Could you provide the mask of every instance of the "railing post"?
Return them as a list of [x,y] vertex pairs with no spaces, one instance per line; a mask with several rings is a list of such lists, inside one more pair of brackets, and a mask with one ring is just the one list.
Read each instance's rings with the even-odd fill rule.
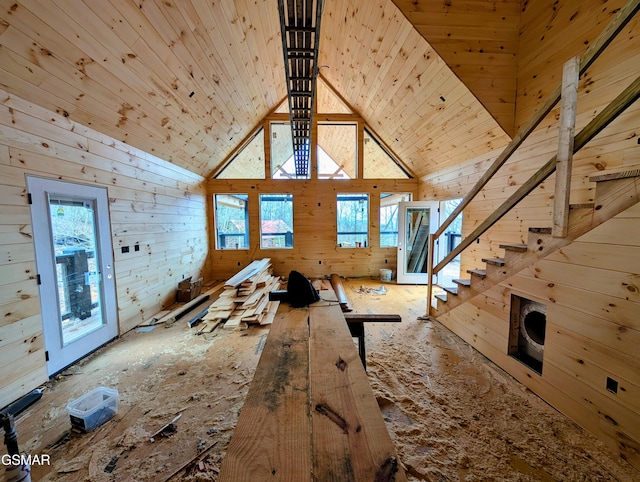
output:
[[577,99],[580,61],[579,57],[574,57],[564,64],[563,72],[559,123],[558,150],[556,161],[556,173],[553,218],[553,229],[552,233],[554,237],[563,238],[567,236],[568,230],[568,224],[574,142]]
[[433,289],[433,268],[435,240],[435,234],[430,232],[428,243],[427,266],[428,283],[427,288],[427,300],[426,315],[429,316],[431,315],[431,301]]

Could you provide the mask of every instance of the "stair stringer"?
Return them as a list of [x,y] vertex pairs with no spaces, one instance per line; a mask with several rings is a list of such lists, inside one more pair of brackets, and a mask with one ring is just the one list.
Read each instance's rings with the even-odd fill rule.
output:
[[507,248],[503,264],[492,261],[487,264],[485,276],[472,276],[470,283],[459,284],[455,293],[449,290],[447,297],[437,296],[437,308],[432,307],[430,301],[428,305],[429,315],[436,317],[457,307],[527,268],[556,251],[568,245],[578,238],[622,212],[640,201],[640,178],[636,173],[634,177],[617,178],[597,181],[594,207],[572,209],[569,214],[568,235],[564,238],[553,237],[550,232],[538,229],[530,230],[526,251]]

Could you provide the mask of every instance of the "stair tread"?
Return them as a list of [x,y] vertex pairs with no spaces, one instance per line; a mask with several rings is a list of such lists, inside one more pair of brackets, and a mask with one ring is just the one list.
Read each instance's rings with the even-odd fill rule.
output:
[[570,204],[569,208],[573,210],[582,209],[592,209],[595,207],[595,203],[578,203],[574,204]]
[[447,298],[446,294],[436,294],[435,297],[436,298],[441,301],[445,303],[446,303],[447,299]]
[[640,176],[640,166],[637,165],[633,166],[622,167],[601,172],[593,176],[589,177],[589,181],[592,182],[608,181],[612,180],[621,179]]
[[510,243],[506,244],[501,244],[498,246],[502,249],[521,252],[524,252],[528,250],[528,245],[524,244]]
[[533,228],[529,228],[529,232],[536,233],[545,234],[551,234],[552,232],[552,228],[550,227],[531,227]]
[[503,258],[483,258],[482,261],[488,264],[499,266],[504,266],[505,262]]
[[458,293],[458,287],[456,286],[444,286],[441,288],[445,290],[445,291],[454,295],[457,295]]
[[470,269],[466,271],[468,272],[467,273],[474,275],[476,275],[482,278],[486,277],[486,270],[482,269]]
[[452,281],[457,284],[463,286],[467,286],[467,287],[471,285],[471,280],[469,279],[453,279]]

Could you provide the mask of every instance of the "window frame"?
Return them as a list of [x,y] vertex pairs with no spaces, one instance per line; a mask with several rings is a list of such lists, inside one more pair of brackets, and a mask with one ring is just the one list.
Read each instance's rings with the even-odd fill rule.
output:
[[[349,181],[359,179],[358,164],[358,124],[355,122],[321,121],[316,123],[316,140],[315,144],[316,154],[316,175],[317,179],[322,180]],[[321,156],[327,156],[332,162],[336,162],[322,145],[319,140],[320,136],[320,130],[324,127],[344,128],[347,127],[353,130],[353,158],[350,162],[350,166],[342,168],[336,163],[339,170],[332,173],[321,173],[320,160]],[[340,171],[344,172],[344,176],[334,176]],[[349,174],[350,169],[353,174]]]
[[[336,194],[336,243],[339,248],[353,248],[357,249],[370,247],[370,208],[371,204],[370,199],[370,193],[366,192],[344,192]],[[340,207],[341,199],[348,201],[354,201],[360,198],[366,200],[366,221],[364,219],[366,231],[346,231],[341,233],[340,220]],[[364,241],[353,240],[353,245],[343,245],[348,243],[342,238],[339,236],[356,236],[364,234]],[[357,227],[357,219],[353,222]],[[343,199],[345,198],[356,198],[356,199]]]
[[[259,229],[260,249],[266,250],[275,249],[293,249],[294,247],[294,197],[292,193],[261,193],[258,198],[259,208]],[[269,246],[264,243],[265,233],[263,233],[263,221],[274,221],[271,219],[263,219],[263,202],[275,202],[262,199],[269,197],[278,197],[289,198],[288,201],[290,205],[290,212],[291,226],[287,225],[291,230],[283,233],[266,233],[266,237],[284,236],[284,246]],[[281,221],[286,224],[284,220]]]
[[[215,193],[213,200],[213,209],[215,241],[215,250],[225,251],[230,250],[250,250],[250,235],[249,212],[249,197],[248,193]],[[218,198],[223,196],[234,197],[238,198],[243,197],[241,200],[246,204],[244,206],[243,233],[222,233],[223,238],[221,238],[220,227],[219,228],[220,215],[218,207],[219,203]],[[221,239],[226,239],[227,236],[234,237],[242,237],[247,246],[236,243],[235,247],[230,246],[228,247],[223,245]],[[228,219],[227,222],[233,222],[233,219]]]
[[[378,220],[380,229],[379,232],[380,237],[379,240],[379,248],[397,248],[398,244],[398,238],[399,234],[398,227],[399,224],[398,219],[398,203],[412,200],[412,192],[380,192],[380,202],[378,216],[379,214]],[[395,244],[383,244],[383,236],[388,235],[393,235],[394,231],[384,231],[383,218],[383,209],[392,207],[396,206],[395,221]],[[389,197],[391,196],[400,196],[399,200],[394,205],[392,202],[391,204],[383,205],[383,201],[384,197]]]

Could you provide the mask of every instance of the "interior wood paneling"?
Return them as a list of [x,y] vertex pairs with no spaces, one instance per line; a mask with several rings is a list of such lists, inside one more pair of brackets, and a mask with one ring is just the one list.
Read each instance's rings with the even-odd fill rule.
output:
[[[199,276],[204,270],[208,249],[206,203],[203,179],[199,176],[71,121],[67,118],[0,90],[0,145],[5,153],[0,164],[0,173],[2,217],[0,271],[0,304],[3,314],[0,324],[0,361],[6,372],[0,383],[0,406],[4,406],[47,380],[42,325],[30,212],[27,202],[25,174],[29,174],[107,187],[114,249],[120,333],[127,331],[175,301],[175,291],[182,276]],[[122,246],[131,246],[130,253],[121,253]],[[132,249],[137,243],[142,247],[138,253]]]
[[[611,20],[620,7],[626,4],[625,0],[594,1],[566,0],[559,2],[552,0],[539,0],[523,2],[521,21],[521,38],[520,54],[518,58],[518,87],[516,117],[516,125],[520,126],[528,120],[535,110],[561,81],[563,64],[573,56],[581,54],[588,45],[598,36]],[[582,78],[582,82],[589,82],[601,72],[607,77],[607,63],[620,64],[621,57],[627,59],[627,66],[633,70],[632,65],[638,65],[637,49],[635,53],[636,61],[632,60],[633,54],[627,51],[628,40],[636,35],[638,27],[637,17],[623,31],[608,50],[594,65],[592,70]],[[602,93],[596,98],[601,99]],[[612,92],[612,98],[617,94]]]
[[[0,383],[0,407],[46,380],[41,323],[29,211],[25,201],[25,172],[109,187],[121,331],[125,331],[170,303],[178,280],[190,275],[226,279],[255,258],[271,257],[277,275],[297,269],[312,277],[334,272],[347,276],[378,275],[379,268],[396,267],[395,248],[379,248],[377,211],[380,192],[419,192],[420,199],[446,199],[464,196],[508,141],[515,127],[523,124],[559,82],[564,61],[583,51],[600,33],[625,0],[450,1],[326,0],[320,47],[321,76],[334,90],[320,89],[318,107],[368,125],[418,180],[293,181],[247,180],[205,180],[283,100],[286,91],[276,2],[223,1],[21,0],[0,3],[0,205],[2,209],[0,268],[0,361],[11,374]],[[621,451],[620,455],[639,468],[640,415],[637,372],[638,312],[637,281],[640,250],[638,209],[630,209],[537,265],[442,317],[442,322],[548,402]],[[577,125],[581,128],[637,75],[640,59],[639,19],[634,19],[581,79]],[[594,186],[587,177],[600,170],[637,164],[640,109],[636,104],[575,157],[570,201],[581,203],[593,200]],[[526,178],[555,153],[558,112],[556,108],[465,214],[463,232],[469,233]],[[541,377],[507,355],[509,301],[514,291],[548,303],[550,336],[544,370]],[[553,177],[462,255],[462,269],[481,267],[481,258],[503,255],[499,243],[526,241],[528,227],[550,225]],[[244,192],[250,196],[250,250],[213,251],[212,196],[214,192]],[[260,250],[257,194],[291,192],[294,196],[294,249]],[[337,248],[335,236],[335,197],[338,192],[370,192],[370,246],[358,249]],[[601,377],[615,376],[630,390],[617,398],[606,391]],[[141,251],[123,254],[119,247],[140,244]]]
[[[640,208],[636,205],[600,226],[573,243],[473,300],[470,307],[461,307],[444,316],[440,320],[550,403],[619,451],[621,456],[640,469],[640,459],[634,449],[640,440],[640,407],[636,369],[640,364],[635,346],[640,330],[636,321],[639,312],[637,251],[640,247],[640,232],[636,229]],[[571,186],[571,203],[593,202],[595,184],[588,181],[589,176],[602,170],[638,164],[638,135],[636,127],[640,121],[640,107],[635,103],[624,115],[614,121],[584,149],[574,156]],[[636,19],[629,25],[581,79],[577,107],[577,130],[581,128],[639,74],[637,54],[640,49]],[[557,109],[550,113],[540,126],[463,214],[463,233],[469,233],[519,185],[557,151]],[[462,270],[484,267],[481,258],[505,255],[499,244],[527,242],[529,227],[550,227],[554,176],[553,175],[462,255]],[[508,356],[506,346],[502,340],[509,325],[510,294],[516,294],[547,304],[547,336],[542,376],[536,374]],[[456,168],[452,167],[421,178],[420,199],[446,199],[467,193],[498,153],[479,156]],[[563,62],[543,39],[532,40],[542,33],[530,13],[531,9],[545,8],[538,2],[530,2],[521,37],[536,45],[521,51],[531,56],[526,67],[533,77],[544,71],[547,80],[524,80],[529,86],[560,82],[550,66],[561,72]],[[576,21],[586,12],[587,4],[569,1],[557,3],[558,11],[549,22],[545,34],[562,31],[563,38],[579,39],[594,33],[584,20]],[[522,89],[522,119],[526,119],[548,92],[537,93],[535,102]],[[608,376],[629,390],[615,396],[605,388]],[[608,18],[614,5],[607,1],[593,19]],[[586,44],[578,45],[571,42],[575,48],[570,55],[581,53]],[[580,13],[571,22],[569,11]]]
[[[277,106],[286,93],[277,8],[272,2],[251,3],[244,1],[207,3],[194,0],[175,2],[127,2],[116,0],[89,2],[23,0],[7,3],[0,11],[3,28],[0,32],[0,85],[10,92],[207,178],[266,115]],[[506,144],[508,136],[471,92],[390,0],[367,2],[366,7],[343,0],[325,1],[321,35],[319,62],[323,76],[396,153],[401,161],[419,175]],[[477,80],[484,92],[513,91],[511,71],[499,76],[496,69],[504,69],[503,62],[496,59],[515,55],[491,48],[492,81]],[[512,112],[512,98],[484,99],[497,120]],[[333,94],[325,90],[319,93],[318,106],[340,113],[349,108]],[[437,21],[454,22],[457,29],[463,17],[457,14]],[[510,14],[496,23],[510,23],[518,19]],[[461,70],[471,65],[466,56]],[[483,68],[475,66],[471,79]]]
[[[341,181],[319,180],[297,181],[268,180],[262,181],[234,180],[212,180],[208,182],[209,193],[243,193],[249,195],[249,208],[250,245],[248,250],[211,250],[209,254],[215,279],[227,279],[254,259],[271,258],[275,274],[286,277],[293,268],[310,277],[323,277],[334,272],[344,276],[379,276],[379,269],[386,268],[395,270],[397,258],[396,248],[381,248],[379,244],[380,230],[378,213],[381,193],[396,192],[401,193],[410,192],[415,194],[417,190],[417,179],[398,180],[379,179],[375,180],[345,180]],[[294,218],[293,222],[294,244],[293,249],[261,249],[259,235],[259,195],[265,193],[293,193]],[[369,193],[369,246],[365,248],[341,248],[337,246],[336,228],[336,194],[350,192]],[[212,230],[210,242],[211,246],[215,246]]]
[[518,58],[520,47],[519,25],[522,0],[505,0],[488,2],[480,0],[471,0],[448,2],[433,0],[394,0],[394,2],[416,29],[437,52],[453,71],[480,101],[507,133],[513,137],[515,130],[516,87],[518,74]]

